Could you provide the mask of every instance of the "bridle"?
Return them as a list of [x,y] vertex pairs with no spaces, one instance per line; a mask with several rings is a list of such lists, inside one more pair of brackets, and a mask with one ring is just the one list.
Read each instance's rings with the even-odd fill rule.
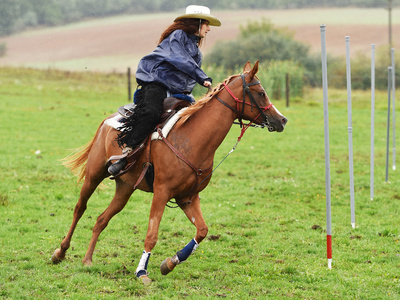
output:
[[[243,99],[242,101],[237,98],[229,88],[225,82],[223,84],[225,88],[230,95],[236,102],[236,108],[232,107],[217,96],[216,95],[217,100],[234,112],[239,120],[241,127],[243,127],[243,119],[246,119],[250,121],[250,124],[247,125],[248,128],[253,123],[258,123],[257,119],[258,119],[260,115],[263,117],[263,121],[260,126],[261,128],[267,127],[270,132],[274,130],[270,123],[268,118],[265,112],[274,105],[271,103],[264,107],[260,107],[258,103],[255,100],[252,94],[251,95],[250,87],[260,84],[259,80],[250,83],[246,83],[244,74],[243,73],[240,75],[243,83]],[[245,105],[251,105],[251,112],[255,106],[259,112],[256,118],[252,118],[248,116],[244,113]],[[248,94],[250,101],[250,103],[245,102],[246,94]],[[240,104],[242,104],[242,109],[240,112]]]

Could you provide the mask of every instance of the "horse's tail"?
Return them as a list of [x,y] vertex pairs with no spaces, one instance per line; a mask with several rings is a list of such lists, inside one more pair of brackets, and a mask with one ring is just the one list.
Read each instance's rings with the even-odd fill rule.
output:
[[94,144],[98,137],[101,128],[104,122],[104,120],[98,128],[96,133],[93,139],[85,145],[74,150],[75,151],[68,156],[62,159],[63,165],[70,169],[72,172],[78,176],[78,183],[84,179],[86,170],[88,156]]

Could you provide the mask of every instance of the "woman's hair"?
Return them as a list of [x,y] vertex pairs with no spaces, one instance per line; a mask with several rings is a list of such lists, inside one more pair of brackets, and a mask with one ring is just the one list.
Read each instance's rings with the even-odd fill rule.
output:
[[[188,19],[183,19],[176,21],[169,26],[162,34],[160,38],[159,43],[160,43],[170,35],[174,31],[179,29],[184,31],[188,34],[196,34],[199,32],[200,24],[200,20],[202,24],[209,21],[207,21],[202,19],[192,18],[186,18]],[[203,38],[200,38],[198,44],[200,46],[202,42]]]

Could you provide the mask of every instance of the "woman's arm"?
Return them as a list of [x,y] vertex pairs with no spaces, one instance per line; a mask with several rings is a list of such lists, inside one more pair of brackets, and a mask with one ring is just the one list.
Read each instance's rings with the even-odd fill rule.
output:
[[[201,62],[201,57],[198,64],[190,54],[189,50],[195,50],[197,55],[198,49],[196,44],[194,44],[182,30],[176,30],[168,37],[166,42],[169,49],[165,49],[168,53],[165,58],[167,62],[174,66],[175,68],[184,73],[188,76],[192,78],[201,85],[206,86],[211,85],[212,79],[200,68]],[[192,49],[187,49],[187,47],[197,47]],[[200,52],[198,55],[202,56]]]

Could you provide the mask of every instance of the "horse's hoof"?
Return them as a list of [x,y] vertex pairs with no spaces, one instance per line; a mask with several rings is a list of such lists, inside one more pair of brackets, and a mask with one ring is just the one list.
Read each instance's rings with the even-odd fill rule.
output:
[[56,249],[53,254],[51,258],[51,260],[53,264],[57,264],[61,262],[64,258],[65,260],[65,254],[61,254],[61,249]]
[[152,281],[147,275],[143,275],[138,278],[141,279],[143,284],[146,285],[150,284]]
[[175,267],[176,265],[172,262],[171,258],[167,258],[162,262],[160,266],[160,270],[162,275],[166,275],[170,273]]
[[88,260],[84,258],[82,261],[83,265],[88,267],[92,266],[92,261],[90,260]]

